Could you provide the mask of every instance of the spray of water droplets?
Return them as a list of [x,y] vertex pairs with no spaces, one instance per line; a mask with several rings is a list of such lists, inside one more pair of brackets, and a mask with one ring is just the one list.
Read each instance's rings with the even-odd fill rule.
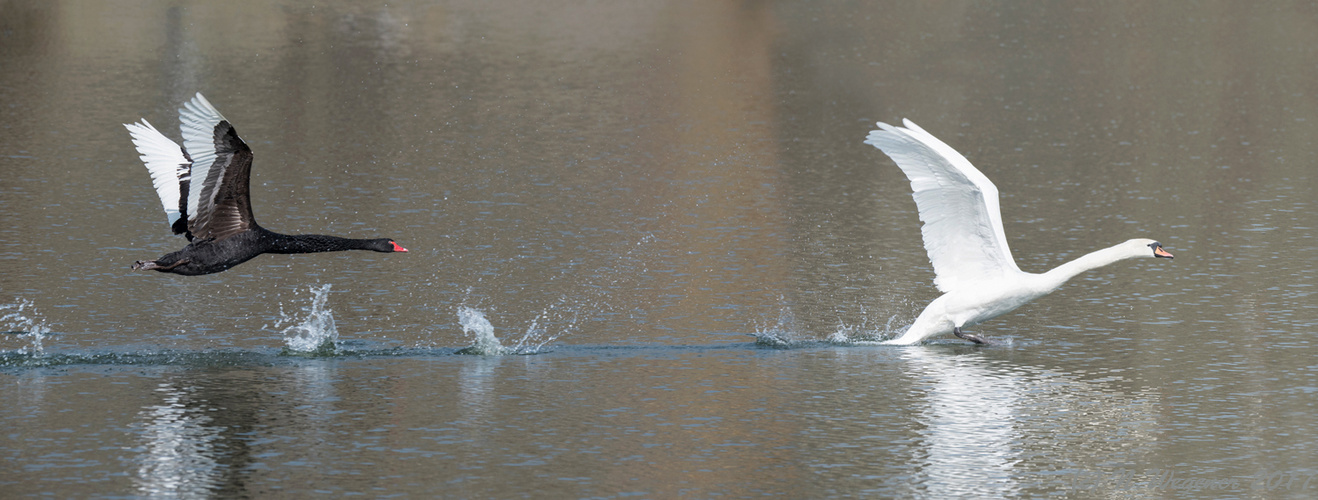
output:
[[40,314],[36,312],[32,302],[26,299],[18,299],[13,304],[0,304],[0,329],[9,333],[15,333],[31,342],[30,346],[22,348],[17,353],[40,356],[44,354],[43,342],[50,331]]
[[462,354],[484,355],[533,354],[540,352],[544,345],[554,340],[556,336],[547,335],[541,323],[556,314],[554,307],[544,311],[535,319],[512,347],[504,347],[494,333],[494,327],[482,310],[462,305],[458,310],[459,322],[465,335],[472,340],[472,344],[458,351]]
[[797,328],[795,314],[790,306],[784,306],[780,308],[777,318],[772,324],[757,326],[753,334],[756,345],[779,348],[789,347],[798,342],[795,332]]
[[281,308],[281,317],[274,325],[276,329],[286,324],[292,324],[281,330],[287,351],[296,354],[333,354],[336,349],[335,343],[338,339],[338,333],[332,312],[327,305],[331,284],[325,284],[319,287],[311,287],[312,299],[310,306],[301,309],[302,316],[284,314]]

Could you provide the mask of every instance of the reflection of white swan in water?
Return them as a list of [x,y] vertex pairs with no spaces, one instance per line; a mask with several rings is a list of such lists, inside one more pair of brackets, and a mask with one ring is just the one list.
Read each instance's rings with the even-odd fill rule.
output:
[[917,418],[922,424],[924,463],[919,469],[923,477],[917,479],[933,498],[988,498],[1016,496],[1020,487],[1012,472],[1022,446],[1023,437],[1016,425],[1025,398],[1026,386],[1018,376],[989,369],[980,358],[953,356],[922,350],[910,350],[902,354],[911,371],[928,378],[927,407]]
[[1146,239],[1135,239],[1085,255],[1042,274],[1025,273],[1017,267],[1008,247],[1000,213],[997,190],[993,183],[955,150],[908,120],[904,120],[905,129],[878,122],[879,130],[871,131],[865,142],[879,148],[895,162],[910,180],[923,226],[922,231],[925,247],[936,274],[935,285],[944,294],[929,304],[903,335],[884,343],[902,345],[915,344],[931,336],[951,332],[961,338],[980,343],[987,342],[981,336],[961,332],[961,328],[1002,315],[1054,290],[1079,273],[1129,258],[1140,257],[1173,258],[1157,241]]
[[[976,353],[956,354],[940,349],[902,350],[902,372],[914,378],[914,389],[923,396],[924,404],[916,404],[911,414],[919,437],[910,451],[915,476],[900,481],[901,487],[910,489],[897,497],[962,498],[1010,498],[1028,495],[1029,488],[1069,492],[1078,478],[1093,493],[1128,497],[1130,484],[1095,482],[1095,475],[1116,464],[1146,463],[1157,450],[1158,394],[1111,387],[1105,382],[1083,380],[1071,374],[1000,360],[989,359]],[[1118,382],[1117,377],[1104,377],[1111,382]],[[1067,473],[1091,476],[1066,477]]]

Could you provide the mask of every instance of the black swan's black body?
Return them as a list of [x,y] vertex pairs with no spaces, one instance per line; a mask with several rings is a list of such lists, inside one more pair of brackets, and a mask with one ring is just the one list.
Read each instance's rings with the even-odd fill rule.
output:
[[263,229],[255,221],[250,207],[249,184],[252,153],[230,124],[199,92],[180,112],[184,142],[182,147],[165,137],[144,119],[139,123],[126,125],[141,156],[149,171],[175,234],[184,234],[191,243],[182,249],[165,255],[153,261],[138,261],[131,267],[135,270],[153,270],[184,275],[201,275],[224,271],[263,253],[293,254],[353,250],[369,250],[386,253],[408,251],[390,239],[354,239],[323,235],[286,235]]
[[132,268],[136,270],[154,270],[184,275],[198,275],[215,273],[229,269],[263,253],[286,254],[325,252],[352,250],[368,250],[383,252],[407,251],[389,239],[353,239],[322,235],[284,235],[259,228],[245,231],[224,239],[195,240],[183,249],[165,255],[153,261],[137,261]]

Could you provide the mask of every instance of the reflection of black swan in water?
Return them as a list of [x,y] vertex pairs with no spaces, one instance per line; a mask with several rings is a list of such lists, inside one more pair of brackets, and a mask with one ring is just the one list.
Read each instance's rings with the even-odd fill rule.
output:
[[263,253],[295,254],[361,249],[387,253],[408,251],[390,239],[352,239],[322,235],[284,235],[261,228],[253,218],[249,196],[249,175],[253,156],[249,147],[240,139],[231,124],[199,93],[180,110],[181,131],[185,142],[182,148],[159,132],[144,119],[139,123],[125,124],[142,159],[149,171],[174,233],[185,235],[191,243],[179,251],[167,254],[153,261],[138,261],[131,267],[135,270],[153,270],[184,275],[199,275],[221,272]]
[[880,130],[871,131],[865,142],[880,149],[892,159],[910,180],[921,221],[924,244],[936,276],[933,284],[945,294],[931,302],[904,333],[886,344],[909,345],[946,332],[977,343],[987,343],[981,336],[961,332],[961,328],[999,316],[1051,292],[1079,273],[1129,258],[1142,257],[1173,258],[1158,242],[1148,239],[1134,239],[1088,254],[1041,274],[1025,273],[1016,266],[1007,244],[1001,218],[997,189],[991,181],[955,150],[908,120],[904,120],[904,128],[878,123]]

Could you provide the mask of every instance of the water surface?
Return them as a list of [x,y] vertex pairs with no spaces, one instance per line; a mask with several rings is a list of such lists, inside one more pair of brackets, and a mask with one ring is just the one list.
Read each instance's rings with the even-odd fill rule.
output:
[[[488,497],[1223,497],[1310,498],[1318,490],[1315,357],[1315,143],[1318,43],[1307,3],[1240,4],[864,3],[284,3],[91,5],[0,3],[0,370],[0,485],[9,495],[206,497],[337,494]],[[861,142],[875,122],[911,118],[974,161],[1000,187],[1005,230],[1021,269],[1037,272],[1133,236],[1159,239],[1177,259],[1128,261],[1087,273],[1055,293],[975,330],[1006,345],[979,349],[949,337],[914,349],[856,346],[845,339],[879,338],[907,325],[936,294],[907,180],[884,155]],[[173,137],[179,105],[201,90],[253,148],[252,199],[257,220],[273,231],[395,238],[412,252],[263,256],[221,274],[193,277],[132,273],[127,266],[179,248],[122,125],[144,117]]]

